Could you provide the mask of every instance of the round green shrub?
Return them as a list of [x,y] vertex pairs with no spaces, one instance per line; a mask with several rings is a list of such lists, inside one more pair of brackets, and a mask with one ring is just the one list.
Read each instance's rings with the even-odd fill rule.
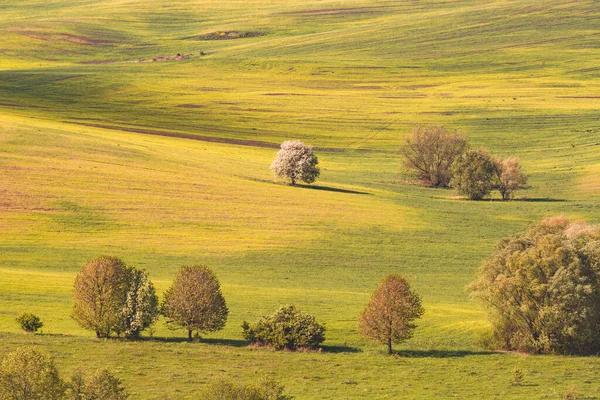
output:
[[30,313],[24,313],[17,317],[16,320],[24,331],[32,333],[35,332],[43,326],[43,324],[40,319],[40,318]]
[[244,338],[253,344],[257,344],[263,346],[271,346],[278,350],[286,349],[290,350],[305,349],[316,349],[325,339],[324,333],[326,329],[321,325],[317,323],[315,317],[306,313],[302,312],[297,309],[292,305],[279,308],[273,315],[262,317],[252,324],[248,324],[245,320],[242,326]]

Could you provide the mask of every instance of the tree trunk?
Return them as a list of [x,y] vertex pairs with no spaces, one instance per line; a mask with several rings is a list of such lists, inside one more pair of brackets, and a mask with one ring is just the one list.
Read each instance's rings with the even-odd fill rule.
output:
[[101,338],[101,334],[99,330],[96,330],[96,334],[97,338]]
[[391,355],[393,354],[392,349],[392,341],[391,337],[389,338],[388,339],[387,344],[388,350],[388,354]]
[[192,340],[192,329],[188,329],[188,341],[191,342]]

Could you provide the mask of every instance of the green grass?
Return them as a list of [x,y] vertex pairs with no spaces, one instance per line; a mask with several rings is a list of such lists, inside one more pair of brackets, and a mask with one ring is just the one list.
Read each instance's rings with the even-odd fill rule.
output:
[[[221,374],[247,382],[262,371],[276,376],[296,398],[559,398],[576,389],[582,398],[599,398],[597,357],[525,356],[487,352],[476,340],[488,327],[482,311],[463,290],[499,239],[517,232],[542,217],[563,214],[599,223],[600,194],[598,48],[597,5],[592,1],[401,2],[357,1],[196,1],[158,2],[29,0],[0,7],[0,306],[0,353],[31,343],[49,351],[66,374],[81,366],[108,366],[116,371],[136,398],[192,398],[210,378]],[[182,264],[205,263],[217,271],[231,312],[226,328],[195,344],[183,343],[184,331],[168,331],[161,320],[151,340],[134,343],[97,340],[70,320],[72,283],[85,260],[110,253],[148,271],[161,294]],[[453,199],[454,191],[429,189],[408,183],[396,148],[418,123],[442,124],[467,133],[473,146],[486,146],[495,154],[519,156],[530,178],[530,188],[518,194],[530,201],[466,201]],[[413,339],[398,347],[401,355],[387,358],[382,347],[369,344],[357,335],[357,316],[379,281],[388,273],[403,273],[422,296],[426,312]],[[291,303],[316,315],[328,328],[323,353],[281,353],[247,348],[242,341],[240,324]],[[269,169],[277,144],[286,139],[300,139],[316,147],[323,173],[315,188],[272,184]],[[224,30],[261,31],[265,36],[223,41],[193,40],[191,36]],[[44,335],[21,334],[14,319],[20,312],[33,312],[44,320]],[[136,60],[192,53],[189,60],[140,63]],[[524,386],[510,386],[511,372],[515,366],[524,370]]]

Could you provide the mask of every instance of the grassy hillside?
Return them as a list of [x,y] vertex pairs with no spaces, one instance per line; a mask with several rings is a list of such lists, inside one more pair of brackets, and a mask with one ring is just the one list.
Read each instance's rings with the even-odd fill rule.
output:
[[[191,398],[213,376],[225,375],[248,382],[260,371],[275,375],[296,398],[557,398],[569,391],[596,399],[599,361],[596,357],[532,357],[490,353],[476,343],[488,325],[478,305],[471,302],[463,289],[496,242],[544,216],[563,214],[597,223],[600,208],[599,67],[597,5],[592,1],[405,2],[363,1],[176,1],[29,1],[0,6],[0,294],[0,354],[30,342],[50,351],[64,372],[81,366],[109,366],[121,375],[135,398]],[[83,262],[100,254],[113,254],[149,271],[160,293],[167,288],[180,265],[199,262],[216,269],[232,314],[224,331],[209,335],[200,345],[180,342],[186,332],[169,331],[159,322],[152,341],[133,343],[97,340],[70,320],[72,282]],[[453,199],[454,191],[430,189],[409,184],[396,149],[417,123],[443,124],[466,132],[474,146],[482,145],[501,155],[518,155],[530,177],[530,188],[520,194],[529,201],[465,201]],[[400,347],[400,357],[386,357],[382,348],[367,343],[357,336],[356,318],[379,281],[390,272],[405,274],[423,298],[426,312],[413,339]],[[323,353],[280,353],[244,347],[240,324],[290,302],[314,314],[329,328]],[[273,185],[269,167],[280,141],[295,138],[317,147],[323,176],[313,187]],[[43,336],[20,334],[13,318],[24,310],[39,315],[45,323]],[[508,382],[515,365],[525,371],[525,386],[513,387]],[[251,37],[223,40],[202,40],[221,36],[222,31]]]

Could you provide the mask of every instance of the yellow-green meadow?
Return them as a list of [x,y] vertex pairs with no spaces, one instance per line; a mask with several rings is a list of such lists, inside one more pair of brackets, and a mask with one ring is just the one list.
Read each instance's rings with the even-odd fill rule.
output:
[[[0,356],[21,345],[33,344],[50,353],[65,376],[79,367],[110,367],[136,399],[194,399],[207,382],[218,375],[249,383],[261,372],[274,376],[296,399],[421,398],[562,398],[574,392],[581,398],[600,398],[598,357],[534,356],[492,352],[478,342],[489,326],[482,309],[464,289],[499,240],[544,217],[558,215],[600,223],[600,66],[598,7],[596,1],[366,1],[360,0],[226,1],[25,0],[0,7]],[[225,330],[205,335],[199,343],[185,343],[186,331],[169,331],[161,319],[143,341],[99,340],[70,318],[74,277],[86,261],[107,253],[147,271],[161,296],[182,264],[208,264],[218,275],[230,312]],[[494,154],[519,157],[530,182],[513,202],[459,200],[453,190],[429,188],[413,183],[403,166],[398,147],[418,124],[440,125],[466,133],[473,147],[486,146]],[[388,358],[384,348],[358,337],[357,318],[378,283],[389,273],[403,274],[422,298],[425,313],[412,339],[397,347],[399,354]],[[278,352],[246,346],[240,325],[290,303],[316,316],[328,328],[322,352]],[[281,142],[296,139],[313,146],[322,172],[316,184],[293,187],[274,183],[269,167]],[[44,321],[43,334],[22,333],[14,319],[22,312],[32,312]],[[524,372],[523,386],[509,384],[515,366]]]

